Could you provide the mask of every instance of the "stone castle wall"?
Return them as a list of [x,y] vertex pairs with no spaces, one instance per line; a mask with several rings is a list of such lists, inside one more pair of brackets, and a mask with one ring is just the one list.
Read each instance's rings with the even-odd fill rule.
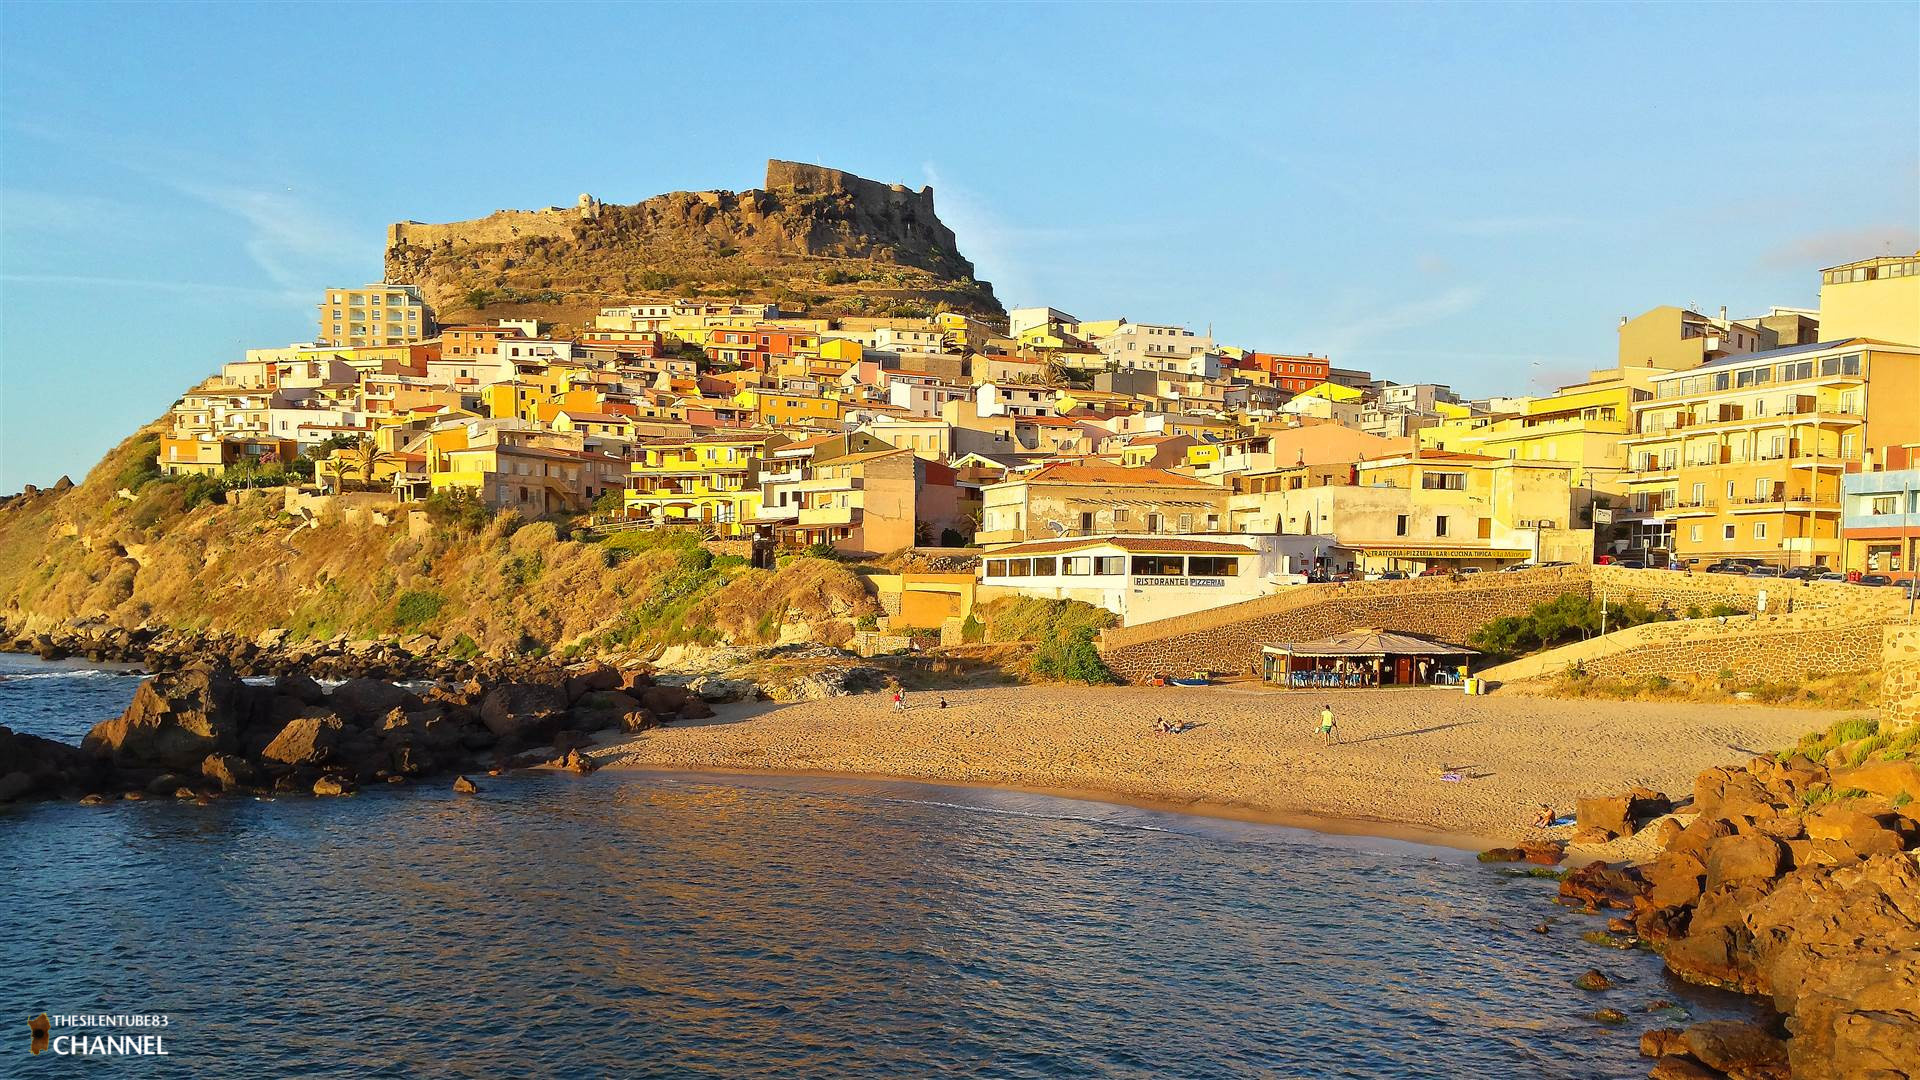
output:
[[387,237],[387,249],[406,245],[432,249],[446,242],[457,246],[512,243],[536,237],[572,237],[574,227],[582,218],[578,208],[547,208],[539,210],[502,210],[478,219],[440,224],[407,221],[389,225]]

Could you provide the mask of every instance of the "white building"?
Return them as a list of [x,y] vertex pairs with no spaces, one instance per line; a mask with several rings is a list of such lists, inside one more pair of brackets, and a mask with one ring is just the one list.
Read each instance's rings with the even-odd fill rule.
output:
[[1110,366],[1116,369],[1136,369],[1173,372],[1205,378],[1217,378],[1220,371],[1220,361],[1211,338],[1177,326],[1126,322],[1093,343],[1106,357]]
[[1173,536],[1109,536],[1021,543],[993,552],[980,563],[978,602],[1008,596],[1078,600],[1116,613],[1124,626],[1173,617],[1253,599],[1305,581],[1303,576],[1287,573],[1278,537],[1235,537],[1232,541]]
[[981,417],[1003,416],[1024,417],[1051,416],[1059,391],[1043,385],[1007,384],[986,381],[977,388],[977,415]]

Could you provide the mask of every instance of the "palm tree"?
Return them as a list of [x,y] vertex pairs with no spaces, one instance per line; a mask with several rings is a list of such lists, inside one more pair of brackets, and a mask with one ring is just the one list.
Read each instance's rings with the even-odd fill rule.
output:
[[363,488],[371,489],[373,474],[378,466],[390,460],[392,455],[380,447],[373,435],[365,434],[356,439],[350,452],[360,471]]

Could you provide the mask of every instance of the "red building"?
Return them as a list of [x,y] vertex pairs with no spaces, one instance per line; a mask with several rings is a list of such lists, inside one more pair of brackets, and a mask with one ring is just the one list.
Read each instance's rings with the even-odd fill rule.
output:
[[1330,373],[1330,359],[1321,357],[1252,352],[1246,356],[1246,365],[1265,372],[1271,377],[1271,385],[1295,393],[1305,391],[1328,380]]

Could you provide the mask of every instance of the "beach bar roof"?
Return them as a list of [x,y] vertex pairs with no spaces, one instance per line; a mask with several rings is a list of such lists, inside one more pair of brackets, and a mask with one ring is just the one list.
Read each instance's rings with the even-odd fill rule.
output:
[[1263,644],[1263,653],[1311,657],[1375,657],[1402,656],[1457,657],[1477,655],[1476,650],[1399,633],[1371,629],[1357,631],[1312,641]]

